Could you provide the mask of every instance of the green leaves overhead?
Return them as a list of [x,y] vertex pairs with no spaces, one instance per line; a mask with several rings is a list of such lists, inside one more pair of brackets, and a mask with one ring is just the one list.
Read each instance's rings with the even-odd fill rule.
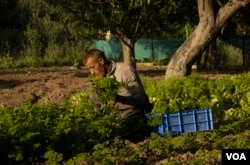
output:
[[109,30],[111,30],[111,33],[116,35],[119,37],[124,36],[124,35],[130,38],[134,41],[142,37],[148,37],[159,36],[166,29],[171,29],[171,23],[169,23],[170,18],[180,9],[178,7],[180,2],[176,1],[169,1],[157,0],[153,1],[147,0],[125,0],[121,1],[117,0],[107,0],[101,1],[93,0],[79,1],[75,0],[71,1],[63,1],[56,0],[52,1],[47,1],[58,7],[68,15],[72,15],[71,17],[83,28],[88,30],[88,35],[95,35],[97,37],[103,36]]

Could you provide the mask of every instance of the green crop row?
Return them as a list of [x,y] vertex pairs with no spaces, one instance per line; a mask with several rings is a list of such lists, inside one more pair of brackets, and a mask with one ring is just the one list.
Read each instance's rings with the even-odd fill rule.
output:
[[[168,80],[153,80],[148,77],[141,77],[146,90],[155,106],[152,113],[163,113],[202,108],[211,108],[212,110],[214,125],[214,129],[209,131],[189,133],[185,133],[178,136],[167,135],[162,137],[153,132],[148,137],[138,142],[134,142],[121,136],[124,132],[122,127],[118,124],[120,120],[114,108],[108,104],[104,108],[103,113],[99,113],[95,112],[86,92],[77,93],[69,96],[65,99],[64,103],[60,105],[49,103],[44,104],[36,103],[26,100],[21,107],[11,108],[0,108],[0,162],[4,162],[4,164],[32,164],[36,163],[73,165],[78,164],[153,164],[161,162],[161,164],[220,164],[221,156],[221,149],[226,148],[250,148],[250,133],[249,129],[250,123],[249,117],[250,113],[250,73],[246,73],[226,78],[213,80],[209,79],[205,79],[195,74],[188,77],[180,78],[175,78]],[[95,84],[103,85],[107,84],[110,88],[118,89],[120,85],[113,82],[113,79],[106,79],[102,81],[95,80]],[[109,89],[95,88],[101,92],[107,92],[102,94],[104,96],[115,96],[114,91]]]

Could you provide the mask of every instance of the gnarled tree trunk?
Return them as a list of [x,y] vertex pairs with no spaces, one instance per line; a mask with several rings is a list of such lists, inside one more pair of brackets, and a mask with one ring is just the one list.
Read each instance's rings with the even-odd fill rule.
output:
[[132,67],[136,69],[136,61],[134,51],[134,43],[131,41],[132,40],[126,37],[125,37],[121,39],[120,38],[121,42],[122,50],[123,62],[132,66]]
[[250,0],[229,0],[224,6],[220,7],[218,13],[214,13],[213,5],[212,4],[212,0],[197,0],[198,4],[199,18],[200,18],[199,23],[195,30],[177,50],[172,57],[168,65],[165,76],[166,79],[172,77],[180,77],[185,76],[191,74],[191,70],[192,66],[198,57],[198,56],[208,45],[212,40],[212,39],[217,38],[217,35],[220,31],[223,26],[226,22],[228,20],[242,7],[250,3]]

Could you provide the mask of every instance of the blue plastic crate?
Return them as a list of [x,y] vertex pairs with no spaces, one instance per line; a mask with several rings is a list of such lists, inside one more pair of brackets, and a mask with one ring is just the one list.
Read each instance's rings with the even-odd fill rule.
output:
[[157,116],[161,116],[161,124],[153,126],[153,131],[157,133],[162,136],[166,135],[167,132],[169,132],[173,135],[177,135],[183,133],[193,132],[200,131],[204,131],[213,129],[213,124],[212,113],[211,109],[207,108],[209,109],[205,109],[187,110],[178,112],[174,112],[163,114],[154,114],[148,115],[148,118],[153,118]]

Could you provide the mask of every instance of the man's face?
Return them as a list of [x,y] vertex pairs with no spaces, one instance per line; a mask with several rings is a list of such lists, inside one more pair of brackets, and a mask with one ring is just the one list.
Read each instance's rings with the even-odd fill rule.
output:
[[100,58],[99,59],[95,59],[90,57],[90,59],[89,57],[85,63],[85,65],[89,70],[91,74],[96,76],[99,77],[105,77],[106,73],[107,72],[105,67],[104,64],[104,59]]

